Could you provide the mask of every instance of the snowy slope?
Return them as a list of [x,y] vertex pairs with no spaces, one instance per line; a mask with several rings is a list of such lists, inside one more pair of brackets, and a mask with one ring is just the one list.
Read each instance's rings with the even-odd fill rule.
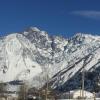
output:
[[[69,89],[73,89],[81,87],[79,84],[81,84],[81,80],[79,75],[78,74],[82,72],[82,68],[84,67],[85,68],[85,72],[91,72],[91,73],[95,71],[96,71],[96,69],[100,67],[100,54],[99,56],[100,52],[100,36],[96,36],[81,34],[77,34],[77,35],[70,39],[68,45],[67,44],[67,48],[64,52],[64,55],[67,63],[66,63],[65,67],[54,76],[52,80],[53,80],[53,86],[51,87],[56,88],[60,86],[62,86],[62,88],[65,87],[65,86],[71,88]],[[94,76],[96,77],[100,76],[99,75],[99,73]],[[95,79],[91,80],[91,83],[93,80]],[[88,82],[87,85],[89,84]],[[100,72],[100,69],[99,70]]]
[[1,78],[0,76],[0,81],[6,82],[20,79],[21,80],[25,80],[31,78],[39,73],[41,73],[42,70],[40,65],[36,62],[35,63],[34,58],[33,56],[36,49],[37,48],[28,41],[30,40],[28,40],[20,34],[15,33],[13,34],[12,34],[8,36],[4,37],[5,38],[1,40],[0,47],[0,74]]

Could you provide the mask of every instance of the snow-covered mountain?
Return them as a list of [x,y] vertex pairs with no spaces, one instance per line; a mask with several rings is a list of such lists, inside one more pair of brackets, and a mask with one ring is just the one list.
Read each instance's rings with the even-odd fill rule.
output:
[[[13,33],[9,35],[0,38],[0,81],[4,82],[8,82],[18,80],[28,81],[30,83],[34,86],[43,86],[44,84],[47,80],[47,75],[52,88],[57,89],[57,88],[61,89],[67,87],[67,86],[71,88],[76,88],[80,86],[79,84],[82,68],[84,67],[86,72],[92,73],[92,74],[96,72],[96,73],[95,77],[92,77],[94,81],[99,74],[100,60],[100,54],[99,56],[100,50],[100,36],[94,36],[92,35],[79,33],[72,37],[73,38],[67,39],[62,37],[56,36],[49,36],[47,32],[43,31],[41,31],[37,28],[36,27],[32,27],[21,33]],[[89,83],[90,84],[86,87],[88,88],[92,83],[91,84],[92,80],[86,79]]]

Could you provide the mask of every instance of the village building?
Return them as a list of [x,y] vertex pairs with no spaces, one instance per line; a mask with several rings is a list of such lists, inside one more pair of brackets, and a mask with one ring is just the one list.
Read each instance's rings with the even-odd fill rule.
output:
[[[57,100],[66,99],[79,99],[84,98],[82,96],[82,90],[80,89],[76,90],[74,90],[67,92],[63,93],[57,97],[59,99]],[[85,99],[94,100],[94,98],[95,98],[93,93],[83,90],[85,91],[83,93],[84,93],[84,97]]]
[[16,97],[11,96],[13,95],[4,94],[2,95],[0,95],[0,100],[18,100],[18,98]]
[[[72,91],[73,97],[73,99],[84,98],[89,99],[93,99],[94,98],[94,94],[90,92],[83,90],[85,91],[81,90],[74,90],[76,91]],[[84,97],[82,97],[82,91],[84,93]]]

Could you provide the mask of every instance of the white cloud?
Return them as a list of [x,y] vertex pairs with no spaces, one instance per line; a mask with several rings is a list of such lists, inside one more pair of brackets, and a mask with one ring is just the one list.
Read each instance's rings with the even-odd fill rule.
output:
[[74,11],[70,13],[72,14],[85,17],[88,18],[95,19],[99,19],[100,21],[100,11]]

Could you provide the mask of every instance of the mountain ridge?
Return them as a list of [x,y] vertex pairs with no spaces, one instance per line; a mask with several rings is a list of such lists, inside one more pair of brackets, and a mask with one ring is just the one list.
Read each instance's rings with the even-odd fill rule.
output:
[[[49,82],[52,83],[51,86],[54,89],[67,86],[66,84],[68,84],[67,82],[82,71],[82,67],[85,66],[85,70],[88,72],[92,72],[96,70],[96,69],[100,67],[100,61],[99,63],[100,58],[99,54],[100,50],[100,36],[94,36],[90,34],[85,34],[79,33],[70,38],[69,39],[57,36],[52,36],[51,38],[47,32],[39,30],[39,29],[35,27],[32,27],[21,33],[13,33],[3,37],[0,40],[0,74],[1,76],[0,81],[4,82],[8,82],[17,80],[28,81],[31,86],[40,87],[42,87],[47,81],[46,77],[47,73],[49,77]],[[77,81],[73,80],[70,84],[74,83],[79,87],[80,82],[79,84],[80,74],[77,79]],[[75,85],[71,88],[74,89]]]

